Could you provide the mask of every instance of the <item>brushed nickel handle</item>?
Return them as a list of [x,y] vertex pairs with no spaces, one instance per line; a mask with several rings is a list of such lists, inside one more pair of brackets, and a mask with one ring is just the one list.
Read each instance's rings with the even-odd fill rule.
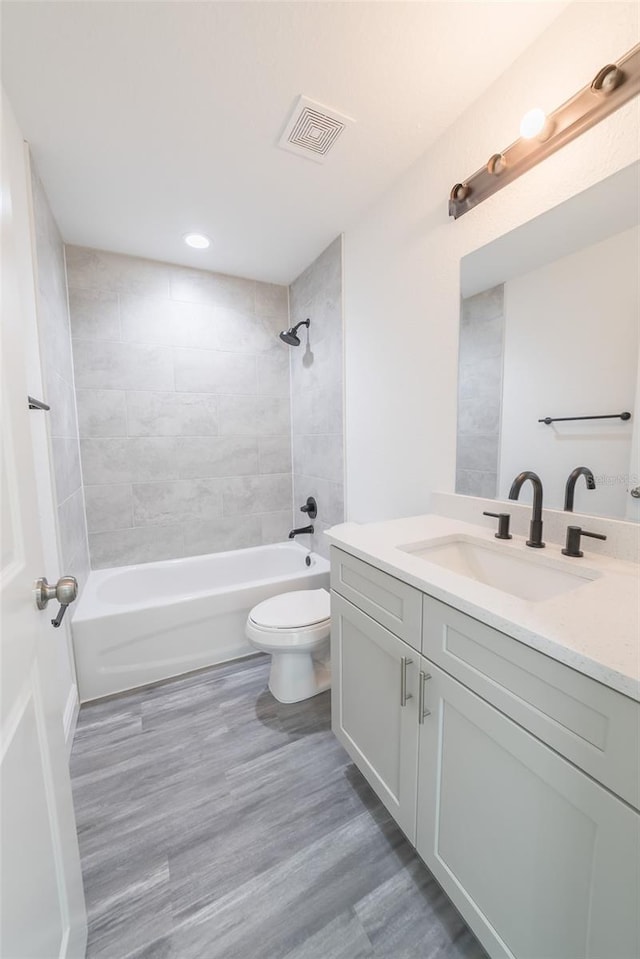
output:
[[412,694],[407,693],[407,669],[408,665],[412,664],[414,660],[403,656],[400,660],[400,703],[401,707],[406,706],[408,699],[412,698]]
[[55,585],[49,584],[46,578],[39,578],[34,585],[34,591],[37,608],[41,610],[45,609],[50,600],[57,600],[60,604],[60,609],[55,619],[51,620],[51,624],[56,628],[60,626],[67,608],[77,598],[78,590],[77,580],[72,576],[62,576]]
[[424,702],[425,696],[425,685],[428,680],[432,678],[431,674],[420,671],[419,678],[419,691],[418,714],[418,720],[419,724],[423,724],[425,718],[431,714],[430,710],[425,708]]

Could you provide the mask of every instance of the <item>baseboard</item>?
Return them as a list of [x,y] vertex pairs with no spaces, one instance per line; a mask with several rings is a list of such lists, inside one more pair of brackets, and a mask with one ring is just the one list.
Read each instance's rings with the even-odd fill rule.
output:
[[68,756],[70,754],[76,727],[79,710],[80,706],[79,702],[77,686],[72,683],[64,710],[63,719],[64,737]]

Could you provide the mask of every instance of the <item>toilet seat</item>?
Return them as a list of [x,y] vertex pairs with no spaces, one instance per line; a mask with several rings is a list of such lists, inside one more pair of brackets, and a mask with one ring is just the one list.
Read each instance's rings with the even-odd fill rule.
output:
[[283,633],[303,630],[313,633],[314,627],[327,626],[330,620],[330,595],[325,588],[315,590],[301,590],[284,593],[268,599],[256,605],[251,611],[248,621],[257,629],[268,633],[277,632],[282,638]]

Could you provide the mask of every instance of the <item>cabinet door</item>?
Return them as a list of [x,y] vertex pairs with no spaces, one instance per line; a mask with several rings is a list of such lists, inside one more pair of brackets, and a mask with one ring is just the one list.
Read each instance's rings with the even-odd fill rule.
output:
[[638,914],[639,815],[631,808],[512,721],[424,658],[421,667],[432,676],[426,683],[425,706],[430,709],[420,733],[417,850],[492,956],[521,959],[630,959],[639,955]]
[[410,840],[415,843],[418,726],[417,721],[417,688],[419,655],[406,644],[333,591],[331,600],[332,612],[331,654],[332,666],[332,727],[335,734],[376,793]]

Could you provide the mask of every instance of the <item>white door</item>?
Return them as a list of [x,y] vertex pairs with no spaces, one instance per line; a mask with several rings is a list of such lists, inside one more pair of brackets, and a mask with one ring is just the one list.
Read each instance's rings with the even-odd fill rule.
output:
[[332,700],[332,730],[410,841],[415,841],[418,731],[417,712],[417,687],[419,654],[405,643],[333,591],[331,601],[332,616],[331,651],[333,691]]
[[61,691],[58,682],[50,619],[57,611],[57,604],[38,612],[32,587],[36,578],[46,575],[36,501],[36,482],[29,421],[28,409],[25,364],[25,334],[35,310],[25,157],[22,137],[4,97],[2,116],[1,247],[2,289],[0,328],[1,425],[0,430],[1,532],[0,571],[1,632],[0,637],[0,788],[1,852],[0,875],[0,956],[4,959],[79,959],[86,953],[86,917],[69,774],[63,735]]

